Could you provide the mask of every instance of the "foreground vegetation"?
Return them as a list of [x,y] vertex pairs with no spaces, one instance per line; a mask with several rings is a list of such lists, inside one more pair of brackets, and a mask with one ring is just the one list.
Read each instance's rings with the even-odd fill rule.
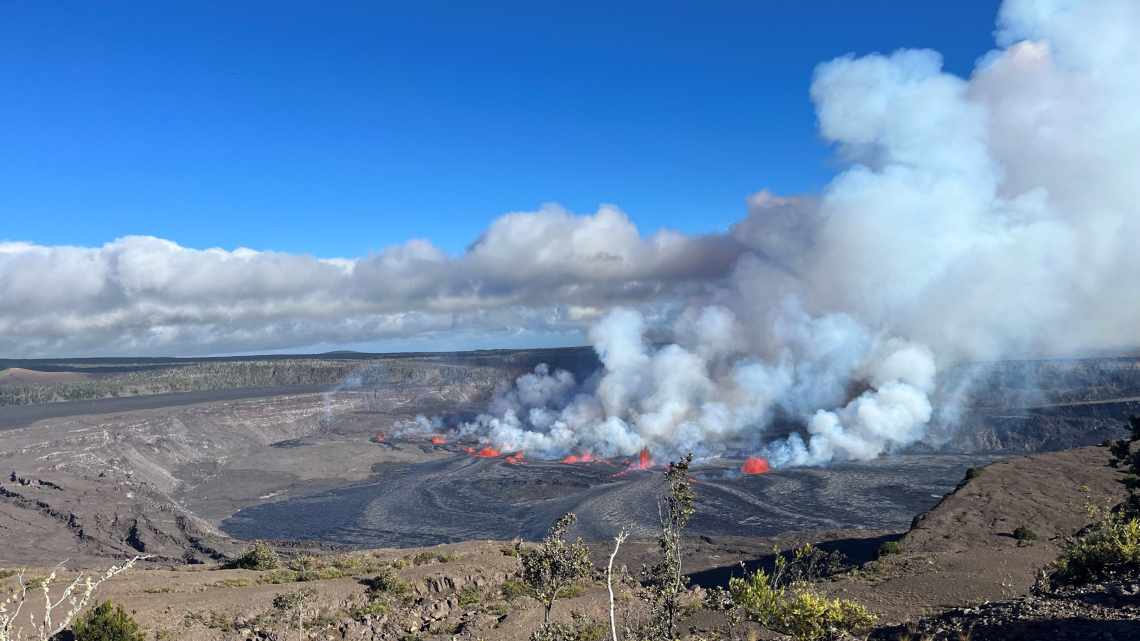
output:
[[[702,641],[740,639],[757,626],[799,641],[864,638],[877,626],[876,615],[860,603],[830,595],[821,581],[848,569],[843,560],[809,545],[787,552],[774,550],[771,565],[729,580],[724,589],[706,590],[689,586],[682,563],[686,529],[696,510],[688,457],[669,465],[662,481],[655,560],[636,570],[614,566],[614,560],[626,533],[618,534],[608,563],[596,568],[584,543],[571,535],[575,514],[562,515],[541,542],[503,546],[500,568],[515,564],[513,573],[490,584],[456,582],[445,588],[424,589],[424,569],[410,581],[405,571],[462,561],[450,551],[421,551],[398,557],[361,553],[329,555],[279,554],[272,546],[258,541],[226,566],[237,570],[216,583],[216,587],[278,586],[264,610],[241,618],[212,611],[187,612],[182,623],[187,629],[202,625],[222,638],[271,640],[324,638],[334,630],[370,630],[365,638],[414,639],[431,636],[475,638],[477,616],[499,621],[531,601],[533,626],[524,633],[532,641]],[[16,574],[18,588],[0,606],[0,641],[47,641],[60,631],[70,631],[78,641],[141,641],[144,637],[128,612],[108,601],[87,609],[100,582],[129,569],[130,563],[88,580],[78,577],[53,597],[56,575],[35,579]],[[1093,513],[1094,523],[1064,544],[1060,557],[1047,569],[1044,590],[1140,578],[1140,458],[1135,450],[1140,439],[1140,418],[1136,418],[1129,438],[1112,444],[1114,463],[1123,470],[1129,497],[1124,503]],[[317,582],[350,578],[359,586],[350,598],[329,604]],[[605,590],[609,596],[609,615],[576,610],[578,594]],[[29,619],[23,606],[43,590],[50,614],[45,620]],[[1038,534],[1021,524],[1012,535],[1021,544],[1032,545]],[[909,554],[894,540],[880,550],[880,556]],[[689,626],[695,612],[706,618],[699,633]],[[451,615],[427,616],[441,607]]]
[[1112,458],[1110,464],[1125,472],[1120,482],[1129,490],[1125,501],[1109,510],[1102,510],[1094,506],[1090,506],[1090,514],[1094,519],[1094,523],[1065,544],[1061,557],[1053,564],[1050,582],[1052,586],[1079,585],[1114,580],[1140,578],[1140,447],[1140,415],[1130,418],[1130,436],[1111,443]]

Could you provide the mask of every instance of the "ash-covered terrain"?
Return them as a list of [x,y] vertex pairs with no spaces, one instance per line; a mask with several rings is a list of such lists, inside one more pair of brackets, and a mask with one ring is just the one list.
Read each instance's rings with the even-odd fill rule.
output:
[[[609,539],[622,525],[647,536],[656,523],[661,459],[644,466],[636,457],[569,463],[481,451],[478,441],[432,442],[432,434],[398,435],[398,427],[418,416],[468,417],[482,411],[494,391],[544,361],[585,376],[597,365],[589,349],[394,356],[345,355],[168,363],[49,363],[21,362],[16,372],[0,379],[8,398],[52,398],[54,402],[12,405],[0,409],[0,563],[46,563],[63,557],[82,561],[143,551],[168,560],[205,560],[233,553],[245,539],[264,538],[354,547],[417,546],[476,539],[536,538],[558,515],[571,509],[579,515],[578,533],[591,540]],[[1098,443],[1121,433],[1124,417],[1139,410],[1140,358],[994,363],[953,371],[944,381],[960,388],[953,422],[942,417],[926,443],[867,462],[742,474],[745,452],[700,462],[695,468],[699,502],[694,535],[763,537],[787,532],[848,529],[901,530],[958,484],[967,469],[1005,456]],[[77,388],[97,379],[102,397],[81,396]],[[213,383],[185,382],[205,370],[221,373]],[[317,380],[311,373],[337,372],[338,380]],[[1032,381],[1015,391],[1001,381]],[[86,378],[58,375],[79,370]]]

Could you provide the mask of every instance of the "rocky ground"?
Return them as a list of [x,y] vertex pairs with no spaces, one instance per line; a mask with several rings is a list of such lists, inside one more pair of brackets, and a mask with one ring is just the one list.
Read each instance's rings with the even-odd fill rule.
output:
[[[1029,592],[1042,569],[1058,556],[1064,540],[1089,522],[1086,506],[1115,504],[1124,496],[1117,471],[1107,465],[1108,451],[1101,446],[1002,460],[983,468],[928,512],[915,518],[911,528],[898,539],[899,550],[832,584],[835,593],[851,597],[887,615],[893,621],[912,619],[930,611],[1009,598]],[[1038,537],[1033,541],[1019,541],[1012,534],[1017,527],[1026,527]]]
[[875,632],[874,639],[925,639],[929,641],[959,641],[965,637],[973,641],[1034,641],[1045,639],[1056,641],[1129,641],[1140,637],[1140,576],[1131,581],[1116,581],[1031,594],[1004,601],[990,602],[971,607],[955,608],[917,622],[893,627]]
[[[971,639],[1138,639],[1137,582],[1123,582],[1045,594],[1031,592],[1038,572],[1057,556],[1061,542],[1089,521],[1083,505],[1112,502],[1122,495],[1115,472],[1105,466],[1105,448],[1088,448],[1001,461],[985,467],[900,535],[864,530],[798,533],[769,538],[691,537],[686,544],[685,567],[697,585],[721,585],[742,566],[766,565],[773,547],[786,550],[809,540],[848,552],[859,567],[822,581],[817,589],[865,603],[883,622],[874,639],[959,639],[959,631],[971,631]],[[518,566],[509,541],[474,541],[426,548],[369,550],[344,554],[325,553],[309,580],[299,581],[296,571],[227,570],[214,563],[191,566],[151,562],[106,584],[99,595],[124,604],[155,638],[201,640],[272,638],[283,631],[287,617],[273,607],[274,596],[313,588],[310,625],[314,639],[523,639],[540,623],[541,611],[535,602],[511,595],[510,582]],[[683,629],[706,638],[719,631],[731,638],[780,639],[753,624],[733,624],[722,612],[703,609],[698,594],[693,597]],[[577,611],[604,623],[607,593],[603,582],[585,581],[554,612],[560,621]],[[408,593],[395,597],[370,598],[362,581],[376,574],[380,566],[396,567]],[[634,541],[625,545],[617,563],[634,569],[652,560],[656,552],[652,541]],[[619,589],[620,613],[635,620],[641,609],[628,585]],[[899,540],[900,552],[874,560],[876,548],[885,540]],[[1010,535],[1020,525],[1036,531],[1038,540],[1020,543]],[[601,566],[610,546],[601,542],[593,546],[595,564]],[[320,551],[291,547],[283,551],[289,557]]]
[[[365,400],[352,395],[299,394],[50,419],[26,427],[0,431],[0,527],[0,563],[43,563],[52,558],[93,559],[143,552],[172,560],[187,558],[206,561],[234,548],[235,544],[217,528],[217,520],[237,510],[293,491],[309,492],[369,478],[376,463],[431,459],[433,452],[376,448],[364,435],[346,435],[326,430],[322,422],[330,412],[352,414]],[[308,438],[317,440],[300,450],[287,445]],[[391,401],[396,416],[402,399],[394,396]]]

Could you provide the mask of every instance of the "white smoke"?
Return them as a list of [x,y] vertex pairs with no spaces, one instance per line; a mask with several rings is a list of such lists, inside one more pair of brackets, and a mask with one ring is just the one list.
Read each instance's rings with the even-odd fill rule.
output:
[[394,435],[399,437],[413,435],[420,436],[432,434],[438,434],[444,431],[445,427],[442,418],[436,417],[429,418],[419,415],[411,419],[403,419],[396,422],[394,426]]
[[[504,451],[523,450],[538,456],[554,457],[585,452],[601,456],[630,455],[646,446],[658,454],[692,451],[701,456],[716,456],[729,448],[755,451],[764,447],[776,465],[820,464],[836,458],[864,460],[918,440],[933,410],[926,395],[934,388],[934,358],[928,349],[902,340],[868,335],[847,316],[812,319],[788,305],[785,322],[775,326],[785,337],[782,351],[769,359],[758,358],[747,349],[740,325],[732,311],[719,305],[691,309],[673,327],[678,342],[658,347],[645,342],[645,323],[638,311],[616,309],[593,327],[590,334],[604,367],[600,375],[578,386],[570,373],[540,366],[495,397],[487,412],[461,428],[462,435],[483,437]],[[766,429],[775,416],[807,417],[810,410],[842,403],[851,380],[864,380],[870,388],[839,410],[814,412],[808,424],[809,441],[794,435],[784,443],[763,445]]]
[[[1140,115],[1140,4],[1132,0],[1010,0],[1000,9],[997,49],[984,56],[969,79],[945,73],[937,52],[921,50],[836,59],[817,68],[811,89],[823,137],[834,144],[846,167],[818,197],[784,198],[763,191],[750,201],[750,214],[731,234],[747,251],[739,257],[728,283],[694,305],[673,324],[668,346],[647,345],[645,322],[636,311],[617,310],[595,325],[590,334],[605,370],[573,391],[544,381],[551,374],[537,371],[524,386],[557,389],[557,394],[510,393],[465,429],[505,447],[555,454],[578,450],[629,455],[641,447],[715,455],[729,448],[762,447],[778,466],[868,459],[921,440],[934,412],[935,367],[964,360],[1130,348],[1140,343]],[[782,422],[799,427],[790,437],[777,434]]]

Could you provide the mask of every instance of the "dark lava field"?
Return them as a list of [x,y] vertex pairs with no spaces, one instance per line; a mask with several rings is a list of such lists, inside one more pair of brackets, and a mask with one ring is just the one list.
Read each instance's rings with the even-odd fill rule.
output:
[[[571,510],[578,515],[577,533],[588,540],[610,539],[622,526],[630,526],[635,535],[650,536],[658,520],[657,501],[664,480],[660,469],[626,471],[625,465],[599,462],[573,465],[547,461],[510,465],[499,459],[482,459],[458,454],[427,463],[377,465],[372,480],[307,496],[261,504],[241,510],[221,524],[226,533],[243,539],[311,539],[356,547],[407,547],[481,539],[540,538],[559,515]],[[994,460],[992,455],[904,455],[867,463],[775,471],[760,475],[744,475],[739,472],[740,461],[719,460],[694,466],[698,506],[690,532],[708,536],[769,536],[791,531],[854,529],[896,530],[906,528],[915,514],[927,510],[962,479],[967,468]]]

